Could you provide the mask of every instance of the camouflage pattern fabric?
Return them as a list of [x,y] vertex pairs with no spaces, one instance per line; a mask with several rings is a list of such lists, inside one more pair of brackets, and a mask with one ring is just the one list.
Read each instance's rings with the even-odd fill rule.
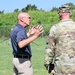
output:
[[70,12],[71,7],[68,5],[64,5],[66,4],[62,5],[62,6],[58,8],[60,9],[59,12]]
[[54,69],[56,73],[54,74],[57,75],[75,75],[75,21],[74,23],[71,19],[69,20],[63,20],[61,21],[57,24],[53,26],[52,27],[50,30],[48,39],[46,43],[46,47],[45,51],[46,51],[45,57],[45,61],[44,64],[45,64],[53,63],[55,65]]

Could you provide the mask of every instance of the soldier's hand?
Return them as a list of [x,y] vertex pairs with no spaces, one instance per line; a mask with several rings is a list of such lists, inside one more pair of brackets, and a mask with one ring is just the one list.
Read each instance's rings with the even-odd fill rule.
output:
[[50,73],[52,74],[55,74],[55,71],[53,70],[52,69]]

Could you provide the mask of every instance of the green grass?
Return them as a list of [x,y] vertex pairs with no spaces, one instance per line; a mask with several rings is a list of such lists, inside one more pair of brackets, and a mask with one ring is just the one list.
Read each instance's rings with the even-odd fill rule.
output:
[[[49,74],[48,74],[44,66],[44,52],[46,44],[45,45],[47,37],[46,39],[46,37],[44,38],[40,38],[36,39],[32,44],[31,42],[32,56],[32,61],[31,59],[33,68],[34,75],[51,75]],[[0,41],[1,41],[3,42],[0,42],[0,75],[13,75],[12,64],[12,60],[13,58],[11,45],[9,45],[9,40],[2,41],[2,40],[3,40],[5,39],[0,39]]]

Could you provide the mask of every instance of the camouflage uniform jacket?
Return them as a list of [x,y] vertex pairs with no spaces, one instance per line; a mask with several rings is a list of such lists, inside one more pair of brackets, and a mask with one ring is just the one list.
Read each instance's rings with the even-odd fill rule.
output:
[[56,72],[64,72],[69,73],[73,72],[71,73],[75,72],[75,66],[74,68],[75,64],[75,21],[74,23],[71,19],[69,20],[62,20],[57,24],[52,26],[49,33],[49,36],[46,43],[46,47],[45,51],[46,49],[45,62],[43,63],[47,64],[52,63],[55,65],[55,68],[54,68]]

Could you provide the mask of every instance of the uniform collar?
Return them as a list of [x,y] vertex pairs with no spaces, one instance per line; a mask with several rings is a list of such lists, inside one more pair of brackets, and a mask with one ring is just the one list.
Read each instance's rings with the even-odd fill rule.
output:
[[61,22],[73,21],[71,20],[73,19],[67,19],[65,20],[61,20]]

